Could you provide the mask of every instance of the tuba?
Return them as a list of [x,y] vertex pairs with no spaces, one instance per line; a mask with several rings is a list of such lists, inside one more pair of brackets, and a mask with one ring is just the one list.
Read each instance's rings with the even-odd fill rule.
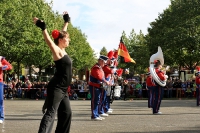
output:
[[[165,81],[159,80],[161,79],[157,76],[154,66],[154,60],[159,60],[162,66],[164,63],[163,53],[162,50],[160,46],[158,46],[158,52],[154,54],[150,57],[150,65],[149,69],[151,74],[153,78],[159,85],[164,87],[166,84],[166,79]],[[166,75],[165,75],[166,77],[168,76]]]

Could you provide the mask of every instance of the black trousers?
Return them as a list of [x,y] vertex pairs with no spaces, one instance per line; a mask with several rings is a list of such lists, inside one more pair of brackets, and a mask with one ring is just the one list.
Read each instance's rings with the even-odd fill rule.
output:
[[51,132],[56,114],[57,112],[57,118],[58,118],[57,122],[57,126],[55,132],[56,133],[68,133],[70,132],[70,128],[71,122],[72,113],[69,100],[68,94],[64,91],[60,89],[56,88],[51,88],[47,90],[47,98],[46,96],[47,104],[47,110],[44,115],[41,121],[38,133],[51,133]]

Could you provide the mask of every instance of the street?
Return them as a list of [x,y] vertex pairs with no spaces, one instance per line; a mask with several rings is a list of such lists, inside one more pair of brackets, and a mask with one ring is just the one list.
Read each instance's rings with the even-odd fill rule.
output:
[[[196,101],[193,99],[189,100],[162,100],[160,111],[164,114],[160,115],[153,115],[151,109],[147,107],[147,100],[136,100],[128,101],[116,100],[111,104],[111,108],[114,109],[113,114],[109,115],[105,120],[101,121],[91,121],[90,116],[90,101],[86,100],[70,100],[73,114],[71,128],[71,133],[139,133],[137,132],[144,133],[200,133],[200,107],[196,107]],[[41,110],[44,100],[37,100],[39,101],[31,100],[5,100],[5,114],[6,118],[3,124],[0,125],[1,132],[6,133],[37,133],[39,127],[40,121],[43,115]],[[53,131],[55,130],[57,119],[55,119]]]

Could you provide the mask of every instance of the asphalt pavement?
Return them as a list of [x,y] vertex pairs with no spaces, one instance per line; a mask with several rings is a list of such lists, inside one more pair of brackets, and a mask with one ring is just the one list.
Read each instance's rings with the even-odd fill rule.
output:
[[[129,100],[125,101],[121,100],[116,100],[111,104],[111,108],[114,109],[113,113],[107,117],[102,121],[91,121],[90,100],[71,100],[71,106],[73,114],[71,126],[71,133],[200,133],[200,107],[197,107],[195,99],[190,99],[188,100],[162,100],[160,111],[164,114],[160,115],[153,115],[151,109],[147,107],[147,100]],[[7,133],[37,133],[39,127],[40,121],[43,115],[41,110],[44,100],[4,100],[5,108],[5,114],[6,118],[3,124],[0,124],[0,132]],[[53,131],[55,131],[57,121],[57,117],[55,119]]]

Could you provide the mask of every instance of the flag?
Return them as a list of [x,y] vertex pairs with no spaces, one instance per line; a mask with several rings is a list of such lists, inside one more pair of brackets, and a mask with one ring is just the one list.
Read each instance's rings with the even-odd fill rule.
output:
[[127,62],[137,63],[130,57],[130,56],[128,51],[122,40],[122,38],[121,38],[118,50],[118,55],[122,56],[123,58],[124,56],[124,61]]

